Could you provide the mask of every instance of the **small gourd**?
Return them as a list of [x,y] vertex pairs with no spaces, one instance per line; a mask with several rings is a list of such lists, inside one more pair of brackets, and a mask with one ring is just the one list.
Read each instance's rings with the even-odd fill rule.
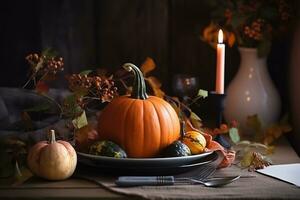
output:
[[179,140],[174,142],[165,149],[162,154],[165,157],[178,157],[187,156],[191,155],[191,151],[190,151],[189,147],[180,141]]
[[110,141],[98,141],[96,142],[90,146],[89,151],[90,154],[104,156],[118,158],[126,158],[127,156],[126,152],[120,147],[116,144]]
[[75,151],[71,144],[65,141],[60,140],[56,141],[55,134],[54,130],[50,130],[50,141],[41,141],[34,145],[30,150],[28,154],[27,161],[29,167],[32,172],[37,176],[50,180],[62,180],[66,179],[71,176],[74,172],[76,167],[77,161],[77,156]]
[[204,136],[199,132],[195,131],[190,131],[186,132],[182,139],[183,143],[184,143],[188,146],[191,151],[192,154],[199,154],[203,152],[204,152],[206,145],[206,140]]

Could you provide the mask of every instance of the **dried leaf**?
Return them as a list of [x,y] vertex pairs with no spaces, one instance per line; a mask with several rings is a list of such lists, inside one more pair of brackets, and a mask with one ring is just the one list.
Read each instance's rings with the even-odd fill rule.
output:
[[33,175],[29,169],[25,167],[20,167],[18,162],[16,160],[15,165],[15,173],[14,182],[12,186],[18,186],[22,184],[26,181],[33,176]]
[[257,132],[261,132],[262,130],[262,125],[260,120],[257,114],[250,116],[247,117],[247,121],[246,122],[247,126],[253,129]]
[[132,92],[133,88],[134,87],[130,86],[126,88],[126,95],[130,95]]
[[190,118],[191,124],[192,122],[193,127],[199,130],[202,126],[202,120],[198,117],[200,116],[198,116],[193,112],[191,112]]
[[178,98],[176,97],[172,97],[172,98],[168,100],[168,102],[173,108],[176,112],[178,116],[180,116],[181,110],[179,104],[180,106],[180,102]]
[[148,83],[152,89],[155,96],[162,98],[164,98],[165,94],[161,89],[160,90],[161,85],[160,81],[156,78],[152,76],[146,78],[145,79]]
[[229,135],[232,142],[236,144],[236,143],[240,141],[240,139],[239,132],[237,128],[230,128],[229,131]]
[[230,32],[228,34],[228,43],[229,47],[232,47],[234,45],[236,38],[235,40],[235,36],[234,33]]
[[229,167],[234,161],[236,156],[236,152],[231,150],[225,150],[221,152],[224,152],[224,158],[223,160],[218,167],[218,168],[222,168]]
[[245,153],[240,163],[240,164],[242,168],[246,168],[250,166],[253,160],[253,152],[251,151],[249,151]]
[[153,76],[150,76],[144,79],[147,81],[148,81],[148,82],[151,86],[153,88],[161,88],[162,84],[161,83],[157,78]]
[[208,91],[206,90],[199,89],[198,92],[197,97],[199,97],[206,98],[208,95]]
[[251,142],[247,140],[244,140],[239,142],[235,145],[247,146],[251,144]]
[[24,142],[18,139],[8,138],[10,139],[5,140],[5,144],[8,146],[21,147],[25,147],[26,145]]
[[289,118],[288,114],[285,114],[280,121],[279,124],[284,134],[285,133],[292,131],[292,128],[289,122]]
[[243,140],[244,141],[237,142],[233,147],[233,149],[239,152],[243,155],[242,156],[249,151],[256,152],[258,152],[262,154],[269,154],[274,151],[274,146],[270,146],[260,143],[247,141]]
[[148,73],[155,69],[156,65],[152,58],[148,57],[147,57],[143,64],[141,66],[141,70],[144,76],[147,76]]
[[92,125],[87,125],[75,131],[75,138],[76,150],[80,151],[81,152],[88,152],[88,149],[91,144],[95,141],[99,139],[99,136],[97,131],[90,126]]
[[88,123],[85,111],[83,111],[80,116],[79,116],[72,120],[72,122],[75,128],[78,129],[79,129],[87,125]]
[[85,70],[79,73],[81,75],[88,75],[92,72],[94,71],[92,70]]
[[79,105],[78,107],[77,100],[77,96],[74,94],[72,94],[68,96],[64,99],[63,106],[63,114],[68,117],[73,118],[73,119],[82,114],[83,110]]
[[35,90],[40,94],[47,94],[49,90],[49,86],[45,83],[47,82],[42,81],[38,81],[36,85]]
[[252,154],[253,158],[251,163],[249,167],[249,171],[253,171],[258,169],[262,169],[267,166],[271,165],[272,163],[271,159],[266,156],[264,156],[257,152],[252,152]]
[[266,129],[264,136],[263,143],[267,145],[268,145],[272,143],[283,134],[287,132],[284,131],[290,131],[291,129],[288,124],[286,127],[286,125],[280,126],[282,125],[276,124]]

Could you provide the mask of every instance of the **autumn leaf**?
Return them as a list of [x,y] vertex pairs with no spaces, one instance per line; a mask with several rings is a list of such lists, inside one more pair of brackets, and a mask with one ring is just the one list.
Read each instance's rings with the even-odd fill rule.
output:
[[88,152],[88,149],[90,145],[94,142],[99,139],[99,136],[97,131],[89,124],[89,125],[82,127],[81,128],[76,130],[75,133],[75,138],[76,150],[83,152]]
[[189,118],[194,128],[198,129],[199,131],[202,126],[202,120],[193,112],[191,112],[190,118]]
[[79,73],[81,75],[88,75],[93,72],[91,71],[93,70],[85,70]]
[[279,122],[279,124],[283,132],[286,133],[292,131],[292,128],[289,122],[289,118],[288,114],[285,114]]
[[268,127],[265,131],[264,136],[263,143],[267,145],[271,144],[278,138],[285,133],[290,131],[292,129],[286,125],[282,125],[282,126],[279,124],[275,124],[270,127]]
[[236,144],[236,143],[240,141],[240,138],[239,133],[237,128],[230,128],[229,131],[229,135],[232,142]]
[[[218,40],[218,34],[220,27],[220,26],[212,22],[203,30],[202,36],[200,36],[201,39],[209,44],[214,48],[216,48]],[[232,47],[236,41],[236,38],[234,33],[225,29],[221,29],[223,30],[224,42],[228,43],[229,46]]]
[[168,102],[173,108],[179,117],[181,112],[181,111],[179,98],[177,97],[172,97],[167,99]]
[[161,86],[161,82],[156,78],[157,77],[151,76],[144,79],[148,82],[148,83],[152,89],[155,96],[162,98],[165,96],[165,93],[160,89],[162,85]]
[[141,66],[141,70],[144,76],[146,76],[149,72],[153,71],[156,67],[156,65],[152,58],[148,57],[147,57],[143,64]]
[[87,125],[88,123],[85,111],[83,110],[80,116],[79,116],[72,120],[72,122],[75,128],[78,129],[79,129]]
[[47,94],[49,90],[49,86],[45,83],[47,82],[42,81],[38,81],[36,85],[36,86],[35,90],[40,94]]
[[234,34],[230,32],[228,34],[228,41],[227,39],[229,47],[232,47],[234,44],[236,39]]
[[239,152],[241,152],[241,154],[245,154],[245,152],[249,151],[253,151],[258,152],[265,155],[272,153],[274,150],[274,146],[271,146],[256,142],[251,142],[247,140],[243,140],[238,142],[233,146],[233,149]]
[[199,89],[198,92],[197,97],[199,97],[206,98],[208,95],[208,91],[207,90]]
[[253,160],[253,152],[251,151],[249,151],[245,153],[240,163],[240,164],[242,168],[246,168],[250,166]]
[[263,169],[263,168],[268,166],[272,164],[272,162],[270,158],[266,156],[264,156],[257,152],[253,152],[252,154],[253,158],[248,170],[250,171],[254,171],[258,169]]
[[33,176],[33,175],[30,170],[26,167],[21,167],[18,162],[17,160],[15,163],[15,174],[14,181],[12,185],[13,186],[18,186],[22,184]]
[[252,128],[257,132],[261,132],[262,128],[262,125],[260,120],[257,114],[249,116],[248,115],[246,123],[248,127]]
[[64,99],[63,104],[63,113],[65,116],[73,118],[73,119],[82,114],[83,110],[80,106],[78,106],[77,102],[77,98],[78,98],[75,94],[71,94]]

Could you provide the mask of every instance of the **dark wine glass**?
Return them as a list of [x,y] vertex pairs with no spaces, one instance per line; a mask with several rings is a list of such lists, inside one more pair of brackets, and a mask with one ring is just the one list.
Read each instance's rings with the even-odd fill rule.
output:
[[199,78],[192,75],[186,74],[175,74],[172,81],[172,88],[175,96],[177,96],[181,98],[185,101],[187,101],[197,95],[197,92],[199,88]]

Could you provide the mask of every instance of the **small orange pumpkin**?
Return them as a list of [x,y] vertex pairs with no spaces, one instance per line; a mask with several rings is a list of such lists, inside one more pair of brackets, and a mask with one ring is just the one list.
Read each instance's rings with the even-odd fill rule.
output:
[[121,146],[126,152],[129,157],[153,157],[159,154],[160,151],[172,143],[180,137],[180,126],[177,114],[170,104],[160,98],[153,96],[148,96],[146,92],[146,87],[142,72],[134,64],[127,63],[122,66],[128,71],[133,72],[135,76],[133,88],[131,96],[122,96],[116,98],[105,107],[98,120],[98,130],[100,139],[105,140],[110,140]]
[[55,134],[54,130],[51,130],[50,141],[43,141],[39,142],[32,147],[28,153],[27,162],[30,169],[34,174],[40,177],[50,180],[62,180],[67,178],[71,176],[76,168],[77,160],[77,156],[75,151],[71,144],[65,141],[60,140],[56,141],[55,138]]

